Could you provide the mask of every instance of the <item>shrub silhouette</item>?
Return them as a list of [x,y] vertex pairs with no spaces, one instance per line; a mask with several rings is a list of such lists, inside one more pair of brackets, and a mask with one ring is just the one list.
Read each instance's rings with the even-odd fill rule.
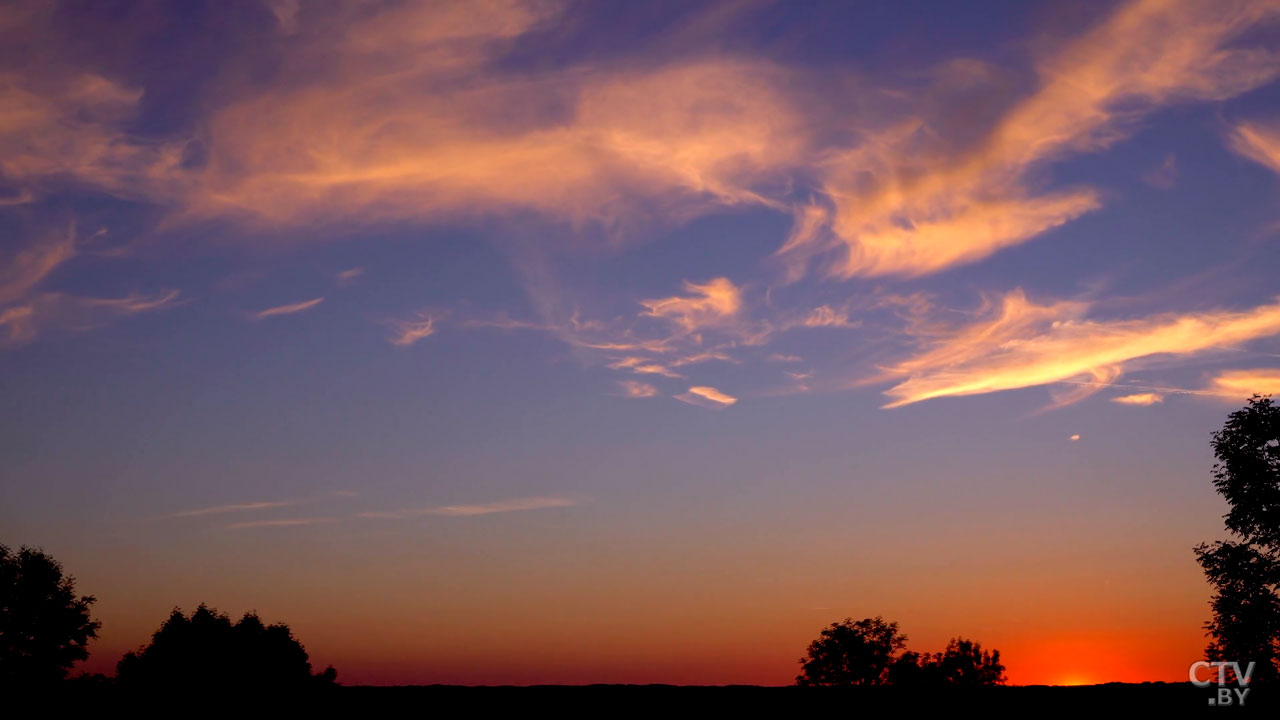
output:
[[61,681],[75,662],[88,658],[86,646],[90,639],[96,638],[100,623],[90,618],[90,606],[96,601],[93,596],[76,596],[74,578],[64,575],[60,564],[42,551],[24,546],[16,553],[6,546],[0,544],[0,689],[19,687],[29,690]]
[[[999,685],[1005,682],[1004,667],[1000,661],[999,650],[985,651],[979,643],[958,637],[952,639],[942,653],[918,655],[908,652],[892,670],[891,681],[895,684],[910,684],[930,686],[975,687]],[[918,672],[912,673],[901,665],[908,660],[908,656],[914,656]]]
[[801,659],[802,671],[796,680],[799,685],[834,686],[845,685],[881,685],[888,680],[889,670],[897,658],[897,653],[904,648],[907,637],[900,633],[897,622],[887,622],[878,616],[854,622],[850,617],[839,623],[833,623],[821,631],[820,637],[809,645],[806,657]]
[[247,613],[234,625],[227,614],[218,612],[202,604],[189,618],[176,608],[154,635],[150,644],[124,656],[117,665],[117,683],[126,690],[214,690],[233,693],[288,693],[334,685],[337,673],[331,666],[322,673],[313,675],[307,653],[285,624],[264,625],[255,613]]
[[1215,490],[1226,499],[1231,509],[1224,517],[1226,529],[1239,540],[1203,543],[1195,548],[1198,561],[1216,592],[1211,601],[1212,619],[1204,626],[1211,639],[1206,651],[1207,659],[1241,663],[1256,662],[1251,682],[1270,683],[1280,681],[1280,408],[1268,397],[1254,395],[1243,409],[1231,413],[1223,428],[1212,436],[1212,445],[1217,461],[1213,469]]

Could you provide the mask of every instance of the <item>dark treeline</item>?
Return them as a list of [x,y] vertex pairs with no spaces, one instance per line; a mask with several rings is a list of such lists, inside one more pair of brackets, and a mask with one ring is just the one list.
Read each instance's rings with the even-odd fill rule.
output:
[[963,638],[953,638],[942,652],[924,654],[905,650],[908,637],[900,632],[898,622],[887,622],[879,616],[858,621],[847,618],[822,630],[819,637],[809,645],[806,657],[800,660],[802,671],[795,681],[801,686],[871,686],[890,685],[898,687],[927,688],[951,687],[962,688],[986,687],[1004,684],[1006,679],[998,650],[985,651],[979,643]]
[[60,563],[38,549],[23,547],[16,552],[0,544],[0,697],[45,693],[57,687],[91,692],[109,687],[123,693],[157,694],[192,693],[207,697],[252,693],[293,694],[336,686],[336,672],[332,667],[313,675],[306,650],[285,624],[266,625],[252,612],[233,623],[229,616],[202,605],[188,617],[175,608],[145,646],[124,655],[117,665],[115,678],[83,674],[68,678],[75,663],[87,659],[89,641],[96,638],[101,624],[90,616],[95,597],[76,595],[74,578],[64,574]]

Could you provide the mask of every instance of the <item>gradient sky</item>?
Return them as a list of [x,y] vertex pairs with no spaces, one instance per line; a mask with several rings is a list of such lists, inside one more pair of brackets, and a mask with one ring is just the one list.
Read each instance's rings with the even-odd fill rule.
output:
[[1048,3],[806,2],[30,2],[0,5],[0,542],[44,546],[95,596],[103,629],[85,668],[107,672],[175,607],[210,606],[290,623],[318,665],[335,664],[344,683],[790,683],[805,645],[830,621],[879,615],[901,622],[915,651],[937,651],[955,634],[1001,649],[1013,683],[1178,680],[1201,654],[1209,593],[1191,547],[1222,536],[1223,504],[1211,489],[1209,435],[1250,393],[1280,391],[1280,1]]

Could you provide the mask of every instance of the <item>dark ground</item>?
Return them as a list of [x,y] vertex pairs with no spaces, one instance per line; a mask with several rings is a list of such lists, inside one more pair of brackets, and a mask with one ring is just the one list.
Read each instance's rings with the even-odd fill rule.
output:
[[[1209,706],[1208,700],[1217,694],[1217,687],[1198,688],[1186,683],[1113,684],[1068,687],[1017,686],[967,690],[911,690],[903,688],[803,688],[799,687],[622,685],[491,687],[431,686],[385,687],[337,687],[304,697],[263,699],[236,698],[227,693],[181,692],[166,700],[152,696],[126,696],[109,687],[100,687],[76,699],[98,710],[113,706],[145,715],[151,710],[172,706],[173,699],[193,711],[219,709],[249,716],[266,711],[316,711],[364,716],[411,715],[480,716],[544,714],[554,717],[662,716],[668,715],[748,713],[753,716],[802,717],[807,714],[841,717],[935,710],[1008,711],[1040,713],[1132,712],[1142,717],[1180,716],[1208,711],[1211,717],[1240,712],[1240,707]],[[1253,688],[1246,698],[1244,711],[1280,718],[1280,688]]]
[[[716,687],[664,686],[604,686],[465,687],[449,686],[391,687],[353,687],[340,689],[341,703],[351,702],[359,706],[444,705],[478,711],[528,710],[539,709],[561,713],[606,715],[621,710],[657,715],[685,710],[764,713],[794,717],[809,710],[822,711],[837,709],[844,716],[935,708],[998,709],[1080,711],[1133,710],[1154,718],[1156,713],[1180,714],[1205,710],[1219,714],[1240,709],[1208,706],[1208,699],[1215,696],[1217,688],[1196,688],[1188,683],[1176,684],[1157,683],[1062,687],[1034,686],[993,688],[965,691],[910,690],[899,688],[815,688],[738,686]],[[1276,711],[1275,692],[1264,695],[1264,691],[1251,690],[1245,701],[1245,709]]]

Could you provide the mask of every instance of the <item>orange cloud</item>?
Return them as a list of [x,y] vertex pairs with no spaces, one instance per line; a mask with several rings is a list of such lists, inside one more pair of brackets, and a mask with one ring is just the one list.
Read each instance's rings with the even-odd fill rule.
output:
[[391,339],[392,344],[399,346],[409,346],[435,333],[435,321],[433,317],[424,313],[419,313],[416,320],[405,321],[397,324],[397,332]]
[[657,395],[657,388],[652,385],[635,381],[624,380],[617,382],[625,396],[632,398],[643,398],[652,397]]
[[782,176],[807,143],[800,116],[782,92],[779,71],[761,62],[707,59],[648,69],[549,72],[535,78],[509,76],[494,66],[508,43],[553,16],[527,4],[424,5],[385,12],[353,25],[343,40],[318,39],[316,51],[334,56],[328,76],[316,79],[314,62],[297,68],[294,87],[276,87],[218,110],[208,122],[209,162],[186,205],[194,216],[233,214],[268,224],[311,222],[328,218],[420,220],[530,210],[576,224],[595,223],[611,231],[658,218],[677,222],[723,205],[773,203],[765,188],[783,185]]
[[259,320],[270,317],[300,313],[310,309],[323,302],[324,298],[320,297],[314,299],[270,308],[255,312],[252,316],[255,320]]
[[738,399],[712,387],[704,386],[694,386],[689,388],[686,393],[674,397],[679,400],[691,404],[712,409],[723,409],[736,403]]
[[702,284],[685,281],[685,289],[690,295],[640,301],[649,316],[670,319],[687,332],[695,332],[704,328],[717,326],[734,317],[742,306],[740,290],[725,277],[719,277]]
[[0,176],[23,187],[18,197],[32,198],[47,186],[67,180],[123,197],[156,199],[174,197],[184,185],[181,169],[186,142],[144,141],[122,130],[136,111],[144,92],[93,73],[47,75],[38,69],[24,74],[0,73]]
[[1280,333],[1280,304],[1265,305],[1241,312],[1225,311],[1185,314],[1166,313],[1132,320],[1091,321],[1084,318],[1087,305],[1070,301],[1041,305],[1028,301],[1020,289],[1005,296],[999,306],[986,308],[987,318],[959,328],[933,340],[929,349],[888,369],[889,373],[908,378],[885,392],[893,400],[884,407],[896,407],[937,397],[979,394],[1083,379],[1084,384],[1104,385],[1095,378],[1115,378],[1134,360],[1159,355],[1190,355]]
[[[869,135],[863,145],[833,156],[822,170],[824,198],[798,211],[794,230],[780,253],[790,264],[790,278],[798,277],[812,258],[823,256],[830,274],[839,277],[892,275],[916,276],[979,260],[1005,247],[1020,243],[1101,206],[1096,191],[1085,188],[1035,195],[1028,174],[1045,163],[1070,154],[1101,149],[1126,134],[1126,128],[1138,115],[1177,101],[1224,99],[1261,85],[1280,74],[1276,53],[1262,49],[1232,49],[1227,44],[1280,11],[1274,1],[1244,0],[1222,4],[1187,1],[1139,0],[1125,4],[1104,22],[1039,65],[1040,88],[1008,110],[980,142],[962,151],[944,146],[923,119],[910,119]],[[966,71],[944,77],[947,92],[981,77],[984,69],[970,65]]]
[[[812,144],[806,115],[788,91],[787,72],[762,60],[708,57],[672,62],[657,57],[614,67],[581,66],[527,73],[503,65],[504,57],[518,39],[563,20],[564,2],[329,4],[300,13],[297,0],[269,0],[268,7],[290,40],[270,87],[227,88],[227,100],[179,137],[141,138],[130,127],[145,91],[104,76],[53,65],[0,75],[0,175],[18,184],[18,198],[32,197],[31,188],[68,180],[123,197],[156,202],[174,209],[173,220],[229,216],[266,225],[371,220],[431,220],[531,210],[578,226],[591,223],[618,237],[633,224],[678,222],[726,205],[757,204],[783,207],[775,196],[790,183],[789,170]],[[52,34],[53,13],[16,13],[0,40]]]
[[1129,405],[1142,406],[1147,406],[1164,402],[1164,395],[1157,393],[1138,393],[1134,394],[1126,395],[1111,398],[1112,402]]
[[1261,368],[1224,371],[1217,374],[1210,382],[1209,390],[1216,394],[1235,399],[1248,398],[1254,394],[1273,395],[1280,395],[1280,368]]
[[1267,125],[1256,123],[1241,123],[1235,127],[1229,138],[1230,146],[1238,153],[1280,174],[1280,125]]

